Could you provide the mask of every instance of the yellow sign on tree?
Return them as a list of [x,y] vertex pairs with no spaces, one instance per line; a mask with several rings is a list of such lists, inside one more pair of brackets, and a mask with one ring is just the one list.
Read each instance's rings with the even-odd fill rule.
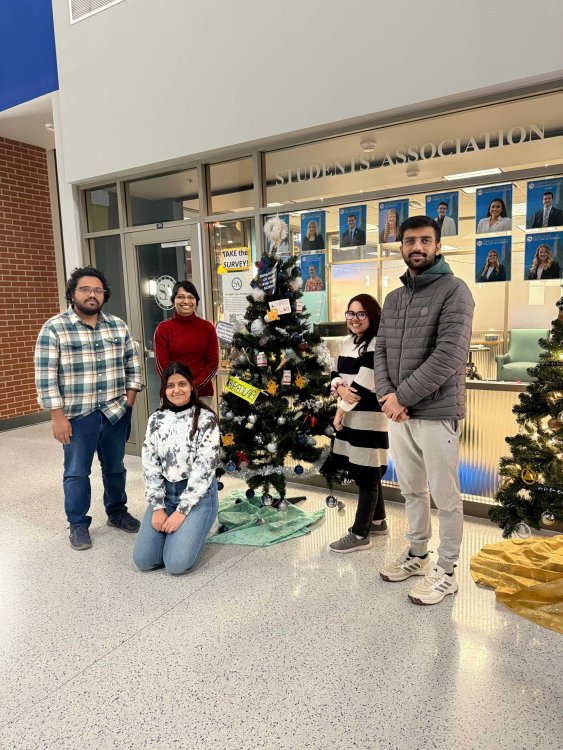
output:
[[227,381],[223,389],[243,399],[251,404],[254,404],[261,390],[240,379],[230,376]]

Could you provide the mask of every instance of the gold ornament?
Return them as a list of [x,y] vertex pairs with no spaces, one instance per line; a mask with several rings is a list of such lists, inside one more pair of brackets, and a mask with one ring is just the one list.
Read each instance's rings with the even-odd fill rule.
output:
[[307,382],[305,378],[300,374],[298,374],[295,378],[295,384],[297,388],[301,389],[305,386]]
[[528,485],[532,485],[537,482],[538,476],[537,472],[534,471],[531,467],[527,466],[522,469],[520,475],[523,482]]
[[266,314],[266,316],[269,322],[279,320],[279,312],[276,308],[269,310]]
[[278,385],[274,380],[270,380],[267,382],[266,389],[268,393],[268,394],[273,396],[276,395],[278,389]]
[[225,446],[230,446],[234,444],[235,443],[234,434],[231,432],[225,434],[221,436],[222,445]]
[[548,428],[552,430],[556,430],[563,426],[563,424],[556,418],[552,418],[550,419],[549,419],[547,424]]
[[541,522],[546,526],[551,526],[555,524],[556,520],[555,516],[551,513],[547,512],[543,512],[541,516]]

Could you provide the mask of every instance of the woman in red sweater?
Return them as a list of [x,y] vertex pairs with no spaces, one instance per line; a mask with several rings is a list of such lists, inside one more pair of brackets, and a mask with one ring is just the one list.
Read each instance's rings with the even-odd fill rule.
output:
[[171,319],[159,323],[155,331],[154,340],[155,368],[160,377],[170,363],[179,362],[188,366],[193,374],[200,399],[210,406],[213,402],[213,387],[212,380],[217,372],[219,361],[219,350],[218,341],[214,326],[209,322],[197,316],[196,311],[200,298],[195,286],[189,280],[181,280],[174,285],[171,297],[175,307],[175,312]]

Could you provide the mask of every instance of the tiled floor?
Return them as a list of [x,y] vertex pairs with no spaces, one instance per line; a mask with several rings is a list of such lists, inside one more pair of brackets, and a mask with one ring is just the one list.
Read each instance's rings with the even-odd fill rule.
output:
[[[308,536],[266,549],[208,546],[196,571],[176,579],[162,572],[140,574],[131,562],[134,537],[105,526],[98,469],[94,469],[93,549],[78,553],[69,548],[62,508],[60,448],[52,439],[47,424],[0,434],[0,652],[0,747],[4,750],[187,748],[207,749],[422,750],[507,749],[544,750],[561,746],[561,636],[535,626],[495,604],[494,592],[474,586],[468,571],[469,558],[485,543],[500,539],[500,531],[485,521],[467,521],[459,569],[460,593],[435,607],[415,607],[405,597],[410,583],[385,584],[376,573],[387,552],[403,549],[405,523],[402,505],[389,504],[390,537],[377,538],[373,550],[347,555],[330,554],[326,546],[346,528],[354,512],[353,497],[342,513],[330,509]],[[139,458],[128,457],[130,508],[139,517],[145,508]],[[324,492],[312,490],[302,508],[324,507]]]

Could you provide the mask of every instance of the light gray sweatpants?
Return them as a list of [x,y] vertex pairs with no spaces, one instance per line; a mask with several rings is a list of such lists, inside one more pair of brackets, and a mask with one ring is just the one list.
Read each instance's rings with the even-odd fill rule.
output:
[[438,563],[447,573],[451,573],[459,555],[463,526],[463,509],[458,474],[460,422],[456,420],[431,420],[412,419],[399,423],[389,421],[389,445],[402,493],[405,499],[408,528],[407,536],[413,554],[424,555],[427,551],[428,542],[431,536],[430,492],[438,510],[440,544],[438,550]]

